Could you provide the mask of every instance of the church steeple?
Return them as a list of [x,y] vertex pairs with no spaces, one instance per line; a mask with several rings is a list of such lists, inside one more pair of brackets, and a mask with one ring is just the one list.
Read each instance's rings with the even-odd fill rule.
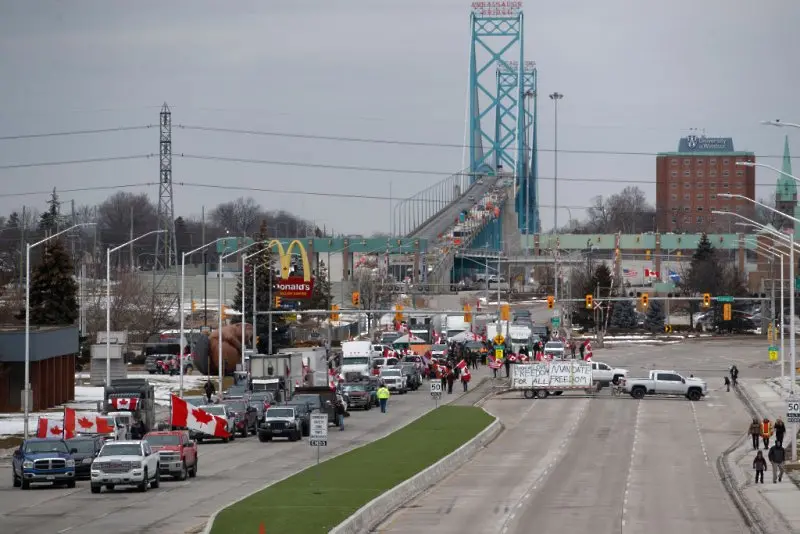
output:
[[[797,185],[795,180],[783,174],[779,174],[777,183],[776,200],[779,203],[796,203],[797,199]],[[786,136],[785,141],[783,158],[782,163],[782,171],[787,174],[792,174],[792,169],[790,152],[789,147],[788,136]]]

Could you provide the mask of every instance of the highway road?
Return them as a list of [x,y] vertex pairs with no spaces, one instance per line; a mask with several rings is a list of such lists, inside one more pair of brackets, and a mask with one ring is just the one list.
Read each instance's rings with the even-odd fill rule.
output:
[[[477,182],[470,187],[457,201],[448,206],[445,210],[412,233],[409,237],[414,237],[435,240],[438,235],[442,233],[453,225],[456,218],[460,212],[471,209],[481,197],[487,193],[496,182],[498,178],[489,177],[485,177],[482,184]],[[470,201],[468,196],[474,196],[474,200]]]
[[[297,443],[282,441],[262,443],[254,436],[228,443],[205,443],[200,445],[198,478],[184,482],[163,481],[160,489],[139,493],[134,490],[120,490],[94,495],[90,493],[88,481],[80,481],[75,489],[36,487],[28,491],[12,488],[10,465],[0,465],[0,479],[8,482],[0,488],[0,530],[3,534],[34,533],[51,534],[73,532],[84,534],[117,534],[138,533],[181,534],[192,528],[202,525],[215,510],[272,482],[310,466],[316,459],[316,451],[308,446],[307,439]],[[332,427],[329,431],[329,446],[323,449],[323,457],[341,453],[355,446],[369,442],[395,430],[434,406],[425,383],[419,391],[402,396],[396,395],[390,400],[388,414],[382,414],[376,409],[366,412],[356,412],[346,420],[346,430],[342,432]],[[444,403],[456,399],[459,395],[444,396]],[[480,371],[476,378],[485,377],[486,371]]]
[[484,407],[502,419],[507,429],[494,443],[453,474],[387,518],[375,532],[433,531],[442,534],[471,532],[526,533],[533,531],[576,531],[669,534],[676,532],[719,533],[745,532],[745,528],[718,479],[715,466],[716,458],[746,431],[749,416],[733,393],[724,392],[722,377],[733,362],[740,368],[740,376],[775,376],[775,367],[763,364],[766,357],[762,341],[723,340],[660,346],[634,346],[595,351],[595,359],[627,367],[633,376],[642,376],[651,368],[666,368],[708,379],[711,392],[705,400],[695,403],[682,399],[611,397],[608,393],[590,400],[578,394],[533,401],[522,399],[515,393],[489,400]]

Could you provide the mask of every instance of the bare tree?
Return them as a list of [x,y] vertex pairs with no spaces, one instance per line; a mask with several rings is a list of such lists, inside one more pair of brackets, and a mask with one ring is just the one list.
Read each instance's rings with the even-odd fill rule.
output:
[[591,206],[587,209],[588,221],[588,225],[594,232],[603,233],[607,233],[611,223],[611,215],[609,212],[607,203],[604,200],[602,196],[596,196],[591,201]]
[[[785,224],[787,220],[786,218],[774,212],[767,209],[762,206],[756,205],[755,208],[755,220],[760,223],[765,225],[769,224],[777,228],[779,228]],[[767,199],[759,198],[759,202],[768,206],[775,207],[776,205],[776,193],[773,191]]]
[[236,200],[219,204],[210,214],[211,220],[214,224],[235,234],[244,236],[249,235],[257,228],[257,224],[261,213],[261,207],[251,198],[240,197]]
[[97,207],[97,222],[103,237],[103,241],[110,244],[123,242],[128,240],[132,228],[135,236],[155,229],[157,218],[157,209],[145,193],[136,194],[128,192],[118,191],[107,199]]
[[647,203],[645,193],[636,186],[628,186],[621,191],[606,198],[599,196],[592,198],[592,204],[587,210],[588,219],[585,229],[590,233],[613,233],[617,232],[630,233],[653,231],[655,227],[655,209]]
[[[354,271],[353,278],[353,284],[354,290],[358,291],[360,295],[360,305],[362,309],[387,309],[392,303],[393,297],[392,292],[394,284],[390,277],[383,273],[378,269],[370,269],[362,268]],[[368,330],[375,319],[379,319],[380,314],[368,313]]]

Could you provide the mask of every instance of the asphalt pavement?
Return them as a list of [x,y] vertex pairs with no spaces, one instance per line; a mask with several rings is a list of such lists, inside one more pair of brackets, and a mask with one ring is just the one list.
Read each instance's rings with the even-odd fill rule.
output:
[[[0,488],[0,531],[4,534],[27,533],[60,534],[77,531],[82,534],[137,533],[181,534],[204,523],[215,510],[313,464],[316,460],[316,450],[308,445],[307,437],[297,444],[279,440],[268,443],[260,443],[255,435],[226,444],[218,442],[204,443],[199,446],[199,468],[197,479],[179,483],[165,478],[160,488],[144,493],[128,490],[104,491],[99,495],[90,494],[89,481],[79,481],[75,489],[36,487],[28,491],[12,488],[10,465],[0,465],[0,479],[8,482]],[[365,412],[354,412],[346,421],[346,430],[342,432],[332,426],[329,430],[329,445],[322,450],[323,459],[375,440],[403,426],[434,406],[426,382],[420,390],[404,395],[393,395],[389,402],[388,414],[382,414],[376,409]],[[446,403],[458,399],[456,393],[441,400]],[[486,374],[483,370],[475,375],[478,380]]]
[[[482,184],[476,182],[455,202],[446,208],[437,216],[431,219],[421,226],[414,232],[408,236],[413,237],[435,240],[437,236],[454,225],[454,222],[460,212],[469,210],[476,205],[480,198],[486,194],[496,182],[497,178],[489,177],[485,177]],[[468,200],[469,196],[473,196],[475,200]]]
[[439,534],[471,532],[526,533],[533,531],[577,531],[667,534],[678,532],[721,534],[747,531],[719,480],[715,465],[718,456],[742,435],[749,418],[734,393],[725,392],[723,377],[734,362],[740,368],[740,377],[764,377],[777,375],[778,369],[767,361],[766,340],[752,338],[692,341],[671,345],[635,345],[595,350],[594,359],[629,369],[631,377],[646,376],[650,369],[670,369],[708,379],[710,394],[695,404],[683,398],[646,398],[639,402],[627,396],[613,397],[606,391],[591,399],[575,393],[531,402],[514,393],[488,401],[484,406],[504,422],[507,431],[463,467],[386,519],[375,532],[435,531]]

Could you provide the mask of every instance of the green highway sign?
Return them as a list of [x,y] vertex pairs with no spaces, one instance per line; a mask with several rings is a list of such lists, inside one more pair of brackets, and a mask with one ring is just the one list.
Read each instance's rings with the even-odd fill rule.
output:
[[560,325],[560,318],[558,317],[552,317],[551,320],[552,325],[555,327],[559,327]]
[[715,298],[718,302],[725,303],[733,303],[734,301],[734,297],[730,296],[719,296]]

